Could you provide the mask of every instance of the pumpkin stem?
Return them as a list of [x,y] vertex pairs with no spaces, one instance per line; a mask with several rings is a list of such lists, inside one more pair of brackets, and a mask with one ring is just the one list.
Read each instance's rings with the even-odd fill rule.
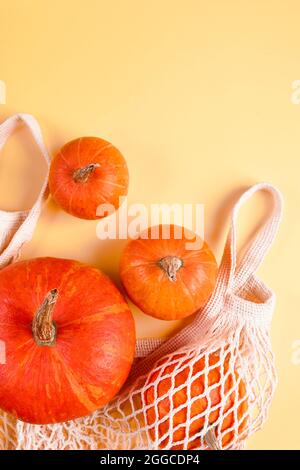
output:
[[40,346],[53,346],[56,341],[56,326],[53,320],[53,311],[58,298],[58,289],[51,289],[47,294],[44,301],[40,307],[35,314],[32,325],[32,330],[35,342]]
[[175,256],[167,256],[159,260],[158,265],[164,270],[168,277],[170,281],[175,282],[177,279],[176,274],[179,269],[183,266],[183,261],[179,258]]
[[216,437],[216,435],[214,429],[214,428],[210,429],[209,429],[205,436],[205,440],[210,449],[215,450],[221,450],[221,447]]
[[77,183],[85,183],[88,181],[89,177],[95,170],[96,169],[100,167],[100,164],[98,163],[91,163],[84,167],[76,169],[73,174],[73,180]]

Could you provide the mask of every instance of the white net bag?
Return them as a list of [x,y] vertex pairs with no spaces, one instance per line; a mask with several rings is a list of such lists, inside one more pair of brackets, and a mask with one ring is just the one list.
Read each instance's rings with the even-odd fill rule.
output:
[[[270,326],[275,300],[274,295],[255,275],[278,229],[282,210],[281,194],[269,184],[257,184],[244,193],[233,209],[230,228],[213,295],[203,310],[198,312],[193,321],[172,338],[164,342],[155,339],[139,340],[137,344],[137,358],[126,386],[120,394],[103,409],[85,418],[60,424],[43,426],[17,422],[15,428],[15,447],[20,449],[240,449],[244,447],[245,439],[261,428],[266,419],[276,384],[276,374],[270,340]],[[272,195],[273,207],[271,213],[250,242],[242,257],[237,260],[236,237],[236,227],[238,212],[242,204],[260,189]]]

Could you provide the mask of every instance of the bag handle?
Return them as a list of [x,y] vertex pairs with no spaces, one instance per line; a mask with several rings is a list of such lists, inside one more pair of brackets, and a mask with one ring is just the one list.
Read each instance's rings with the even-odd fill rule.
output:
[[3,122],[0,126],[0,151],[1,151],[7,140],[16,128],[20,122],[23,122],[29,129],[43,156],[48,166],[50,163],[50,158],[48,152],[44,143],[40,127],[36,119],[32,115],[24,113],[19,113],[10,117]]
[[[283,205],[283,201],[281,193],[272,185],[265,183],[258,183],[251,187],[245,192],[242,195],[235,205],[232,211],[229,231],[223,255],[220,266],[215,292],[218,297],[222,297],[230,290],[237,292],[259,268],[273,241],[277,233],[281,221]],[[237,223],[239,212],[242,206],[258,191],[264,191],[270,194],[272,198],[272,209],[269,215],[262,224],[258,231],[250,241],[242,258],[238,262],[237,243]]]
[[0,152],[7,140],[14,131],[21,121],[23,122],[29,129],[46,163],[47,171],[39,193],[35,202],[30,210],[26,211],[17,211],[11,212],[0,210],[0,230],[3,234],[2,239],[5,240],[6,235],[13,233],[7,247],[4,243],[5,247],[2,252],[0,247],[0,268],[6,265],[17,257],[23,244],[31,239],[39,216],[41,211],[43,201],[45,197],[48,182],[48,178],[50,163],[50,158],[46,147],[44,143],[40,127],[36,119],[31,114],[20,113],[10,117],[0,125]]

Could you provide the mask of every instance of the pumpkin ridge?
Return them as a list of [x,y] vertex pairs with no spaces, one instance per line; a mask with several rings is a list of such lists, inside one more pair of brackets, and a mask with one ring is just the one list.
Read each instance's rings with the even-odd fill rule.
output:
[[57,184],[57,186],[55,190],[55,191],[52,192],[52,197],[55,198],[56,194],[60,192],[64,186],[64,183],[59,183],[61,184]]
[[[150,259],[153,258],[157,261],[163,256],[163,250],[161,250],[161,247],[157,247],[159,248],[158,250],[153,247],[153,243],[148,243],[147,245],[147,242],[155,241],[159,241],[159,239],[155,239],[147,238],[143,239],[141,238],[139,239],[135,239],[134,241],[136,244],[141,246],[147,253],[147,251],[152,255],[150,256],[149,254]],[[139,253],[138,256],[140,256]]]
[[101,155],[104,151],[113,147],[111,143],[106,141],[105,141],[106,143],[103,147],[97,150],[91,157],[91,159],[93,159]]
[[[145,285],[141,283],[140,285],[136,287],[135,292],[134,294],[129,295],[129,292],[127,292],[129,297],[132,298],[135,303],[139,306],[140,302],[138,300],[134,300],[135,298],[137,299],[138,298],[140,293],[144,294],[145,290]],[[159,300],[159,296],[160,292],[161,292],[164,275],[163,271],[158,268],[157,271],[158,271],[160,276],[159,281],[158,283],[159,287],[155,286],[156,290],[152,289],[153,292],[158,292],[158,294],[155,303],[155,309]],[[143,311],[143,307],[139,307],[142,311]],[[126,283],[124,283],[125,287],[126,290]]]
[[16,352],[17,351],[24,347],[25,346],[29,345],[29,343],[32,343],[33,339],[34,338],[30,338],[26,340],[21,344],[20,344],[16,347],[15,348]]
[[[18,367],[19,365],[19,369],[21,369],[29,362],[33,360],[35,355],[37,351],[34,347],[34,341],[33,341],[31,346],[26,340],[26,342],[22,344],[22,347],[26,346],[28,344],[28,348],[24,348],[27,349],[25,354],[23,360],[19,362]],[[17,375],[16,377],[18,378]],[[21,347],[20,348],[21,350]]]
[[138,264],[132,264],[125,266],[127,267],[122,267],[122,272],[125,273],[130,270],[132,270],[138,268],[147,268],[153,266],[157,266],[155,262],[152,262],[148,261],[150,262],[145,262]]
[[104,319],[103,318],[103,316],[114,313],[115,315],[128,311],[128,309],[127,305],[125,305],[119,304],[119,307],[114,311],[116,306],[114,305],[101,308],[97,313],[89,314],[70,321],[59,323],[59,327],[62,328],[79,323],[83,323],[95,321]]
[[122,184],[116,183],[115,182],[108,180],[110,179],[99,179],[98,177],[97,182],[108,184],[112,186],[114,186],[120,188],[124,188],[127,186]]
[[69,198],[68,205],[69,211],[73,211],[72,210],[74,195],[76,192],[76,190],[75,185],[74,187],[68,189],[69,194]]
[[[159,288],[157,292],[157,298],[156,296],[155,306],[153,310],[155,312],[157,310],[157,306],[160,299],[160,295],[162,288],[162,280],[159,283]],[[163,277],[164,275],[162,271],[161,276],[162,279]]]
[[183,278],[182,273],[179,272],[178,275],[179,279],[184,287],[188,293],[191,300],[191,302],[193,306],[196,310],[195,311],[197,310],[196,305],[194,299],[194,297],[189,286],[184,282]]
[[65,163],[68,168],[71,168],[70,163],[65,157],[61,150],[60,150],[58,154],[59,156],[60,154],[60,156]]
[[[70,268],[62,275],[61,276],[58,288],[60,291],[64,291],[66,287],[66,284],[72,280],[71,277],[79,272],[81,269],[89,267],[85,264],[80,262],[76,262],[76,265],[70,266]],[[98,274],[100,273],[98,272],[97,272]]]
[[[202,267],[202,262],[200,266],[197,263],[196,267],[188,263],[185,266],[185,276],[191,274],[192,271],[193,275],[193,282],[196,282],[197,284],[202,281],[209,280],[209,278],[208,273],[204,271]],[[182,272],[181,275],[181,279],[183,283],[183,279],[182,278],[184,275]]]
[[[77,374],[75,373],[73,369],[68,368],[62,359],[61,355],[54,349],[53,354],[61,365],[62,369],[69,384],[73,392],[74,396],[78,401],[79,403],[85,407],[88,413],[93,412],[97,404],[91,401],[87,395],[85,387],[90,384],[83,386],[78,378]],[[82,393],[79,392],[82,391]]]
[[[0,397],[3,393],[5,396],[6,392],[5,391],[7,387],[10,389],[15,387],[14,383],[15,384],[17,384],[20,379],[24,380],[24,376],[25,372],[24,366],[33,362],[38,351],[38,349],[32,337],[32,339],[25,341],[21,346],[20,344],[18,349],[20,349],[25,346],[28,344],[28,349],[27,347],[22,360],[23,361],[19,361],[18,366],[18,372],[19,370],[22,374],[20,378],[20,375],[16,373],[10,377],[10,379],[9,384],[4,385],[3,389],[1,391]],[[15,415],[18,419],[18,415],[15,411]],[[13,412],[8,409],[8,412],[12,413]]]
[[[187,259],[186,260],[191,262],[192,263],[193,263],[198,260],[194,260],[194,258],[199,258],[202,256],[198,254],[200,253],[197,253],[197,256],[193,256],[183,255],[183,259]],[[215,266],[215,261],[208,261],[210,260],[204,261],[201,259],[201,265],[204,264],[208,264],[208,265],[210,264],[214,266]]]

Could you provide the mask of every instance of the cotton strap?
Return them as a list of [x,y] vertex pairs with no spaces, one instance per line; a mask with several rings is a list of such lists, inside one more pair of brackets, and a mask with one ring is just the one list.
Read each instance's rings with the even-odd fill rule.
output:
[[22,123],[26,125],[31,132],[32,136],[40,150],[41,154],[45,161],[47,170],[43,180],[41,188],[37,198],[31,209],[24,211],[8,211],[0,210],[0,268],[4,267],[11,262],[16,260],[24,243],[28,241],[32,238],[35,227],[40,214],[46,191],[47,185],[50,162],[49,154],[45,146],[39,125],[35,118],[28,114],[17,114],[10,117],[0,125],[0,153],[7,140],[14,131],[18,125]]

